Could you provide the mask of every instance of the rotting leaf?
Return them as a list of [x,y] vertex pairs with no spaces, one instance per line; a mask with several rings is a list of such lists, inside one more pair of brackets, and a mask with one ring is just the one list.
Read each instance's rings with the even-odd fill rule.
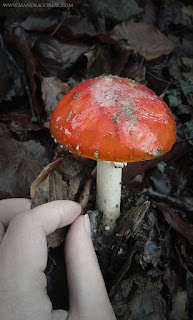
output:
[[157,241],[151,239],[147,239],[146,243],[145,241],[143,256],[142,255],[143,261],[143,265],[146,265],[150,263],[155,267],[157,267],[158,262],[160,261],[160,257],[162,253],[162,246],[156,243]]
[[127,20],[131,19],[140,14],[145,10],[138,5],[138,1],[134,0],[124,1],[126,0],[113,0],[109,1],[103,0],[99,0],[98,3],[98,7],[99,5],[100,9],[104,14],[106,19],[112,20],[118,22]]
[[41,85],[42,97],[45,106],[45,110],[47,114],[47,118],[45,123],[44,124],[45,127],[49,128],[49,123],[51,115],[54,109],[58,103],[67,92],[69,92],[70,88],[70,87],[67,83],[63,82],[58,78],[54,77],[44,77]]
[[170,89],[166,91],[166,94],[168,98],[170,107],[175,107],[179,106],[182,102],[181,101],[180,93],[179,89],[175,88],[176,89]]
[[38,58],[42,65],[47,71],[49,76],[55,76],[61,78],[65,78],[71,69],[83,53],[84,53],[91,49],[91,47],[83,42],[73,40],[65,42],[63,42],[54,38],[50,38],[42,36],[36,44],[35,49]]
[[174,19],[175,15],[175,10],[174,1],[169,1],[165,0],[167,1],[161,1],[159,11],[158,26],[159,30],[163,32],[166,31],[170,24]]
[[151,281],[150,277],[148,277],[143,273],[138,273],[136,272],[129,277],[121,281],[117,288],[115,293],[111,300],[117,319],[120,320],[124,319],[133,320],[161,320],[165,319],[166,311],[166,303],[161,294],[163,286],[160,280],[155,281]]
[[181,319],[186,320],[191,319],[188,317],[187,308],[187,291],[183,290],[185,291],[180,291],[175,293],[173,297],[173,303],[172,310],[170,314],[170,319]]
[[144,10],[145,10],[141,21],[142,23],[149,24],[153,25],[156,24],[157,14],[157,10],[158,10],[155,3],[154,4],[152,0],[148,0],[144,2]]
[[[25,42],[20,37],[9,33],[5,33],[4,35],[4,39],[6,43],[7,44],[16,50],[25,61],[26,65],[26,70],[31,91],[31,95],[33,100],[33,104],[35,111],[38,115],[42,113],[42,106],[41,101],[38,94],[38,86],[41,80],[41,76],[39,75],[38,70],[37,62],[32,54],[31,50],[29,48]],[[24,84],[25,90],[27,90],[26,85],[27,84]]]
[[78,38],[91,36],[95,36],[97,33],[95,28],[93,24],[91,24],[87,17],[73,16],[65,18],[61,26],[61,28],[58,28],[57,33],[58,35],[63,36],[69,36],[74,38]]
[[175,211],[171,210],[168,206],[163,203],[160,203],[156,205],[163,214],[168,224],[175,230],[181,234],[189,241],[192,246],[193,244],[193,225],[187,223],[183,220],[180,217]]
[[86,77],[89,78],[93,78],[98,76],[102,74],[108,74],[110,69],[109,58],[109,54],[107,57],[106,51],[103,46],[102,46],[98,44],[95,48],[95,49],[90,51],[85,54],[86,57],[88,62],[87,63]]
[[23,143],[17,141],[13,139],[9,138],[0,137],[0,198],[23,197],[29,197],[29,192],[31,183],[40,172],[40,167],[38,163],[34,158],[32,154],[27,150]]
[[125,214],[123,218],[120,222],[121,230],[118,234],[119,237],[124,236],[125,236],[128,238],[133,234],[134,234],[141,224],[145,214],[149,208],[151,202],[147,201],[140,206],[133,207],[126,213]]
[[173,42],[166,38],[165,35],[160,32],[155,26],[132,22],[131,21],[127,21],[119,24],[111,31],[111,37],[116,40],[126,40],[128,44],[130,50],[137,51],[139,53],[148,61],[155,59],[162,55],[168,55],[173,50],[175,46]]
[[1,50],[0,53],[0,71],[1,69],[0,78],[0,89],[1,87],[0,94],[0,102],[5,101],[11,101],[13,97],[17,96],[21,96],[23,94],[23,90],[21,82],[19,77],[15,69],[8,59],[8,58]]
[[[14,129],[14,125],[17,126],[18,130],[22,133],[27,134],[27,131],[38,131],[42,129],[42,125],[37,123],[31,122],[31,120],[29,112],[29,107],[26,105],[23,106],[22,105],[20,110],[19,106],[15,112],[13,112],[11,108],[11,110],[7,109],[2,118],[2,121],[10,123],[10,129],[11,131],[15,131]],[[19,132],[15,132],[16,134]]]
[[43,168],[49,163],[47,150],[38,142],[37,142],[34,140],[29,140],[25,142],[24,143],[24,144],[28,151],[30,151],[33,155],[36,160],[37,160],[40,165],[41,168]]
[[11,132],[8,126],[9,125],[3,124],[5,123],[0,122],[0,136],[2,136],[12,138],[13,137]]
[[77,38],[84,36],[92,36],[96,35],[96,31],[94,25],[89,21],[87,17],[81,17],[80,15],[76,16],[71,14],[70,11],[61,12],[57,11],[53,11],[48,15],[45,11],[39,14],[33,15],[28,16],[25,21],[20,24],[26,30],[30,31],[49,32],[53,34],[57,33],[60,37]]
[[[123,72],[123,73],[127,71],[127,64],[130,54],[131,56],[132,51],[128,49],[128,47],[124,44],[119,42],[113,46],[112,64],[111,69],[112,74],[119,75]],[[116,62],[119,61],[119,63]],[[131,79],[133,79],[132,76]]]
[[154,189],[162,194],[169,195],[171,195],[172,188],[171,187],[171,182],[167,174],[164,173],[166,172],[162,172],[158,170],[155,170],[155,171],[151,177],[150,178],[153,183]]
[[116,278],[110,292],[109,296],[112,297],[115,293],[118,286],[124,276],[128,271],[130,269],[133,257],[137,251],[136,245],[134,245],[131,250],[128,254],[126,261],[119,271],[116,276]]
[[127,78],[135,80],[137,82],[144,84],[145,82],[146,71],[146,67],[144,65],[138,64],[137,63],[133,61],[129,61],[124,68],[122,73],[121,74],[122,77],[127,77]]
[[193,84],[188,81],[182,80],[180,80],[180,85],[184,95],[186,98],[189,104],[192,105],[193,103]]
[[57,11],[58,12],[54,11],[50,12],[49,15],[48,15],[46,11],[42,11],[37,14],[32,14],[26,17],[26,18],[21,24],[22,27],[26,30],[30,31],[47,32],[53,31],[53,30],[60,21],[61,17],[61,12]]

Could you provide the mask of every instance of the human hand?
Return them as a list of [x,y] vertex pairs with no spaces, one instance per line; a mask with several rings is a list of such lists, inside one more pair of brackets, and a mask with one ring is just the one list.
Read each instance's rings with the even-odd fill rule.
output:
[[[56,201],[45,204],[30,210],[31,202],[26,199],[9,199],[0,201],[0,319],[3,320],[52,320],[80,320],[101,320],[105,319],[112,320],[116,320],[107,293],[90,237],[90,225],[88,217],[83,215],[79,216],[81,211],[79,204],[71,201]],[[68,312],[63,310],[52,310],[51,302],[46,293],[46,277],[44,273],[47,262],[47,247],[46,236],[54,231],[71,223],[65,242],[65,256],[69,291],[70,307]]]

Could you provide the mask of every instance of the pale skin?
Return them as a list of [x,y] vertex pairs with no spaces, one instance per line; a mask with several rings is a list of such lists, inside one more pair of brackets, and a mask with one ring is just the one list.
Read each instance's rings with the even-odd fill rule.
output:
[[[79,204],[71,201],[56,201],[48,203],[32,209],[30,200],[23,199],[0,200],[0,319],[3,320],[66,320],[96,320],[101,319],[116,320],[112,307],[109,300],[90,236],[90,225],[88,217],[80,216],[81,210]],[[71,224],[65,243],[65,254],[69,292],[70,307],[68,312],[64,310],[52,310],[51,302],[46,291],[46,278],[44,272],[47,262],[47,249],[46,236],[55,230]]]

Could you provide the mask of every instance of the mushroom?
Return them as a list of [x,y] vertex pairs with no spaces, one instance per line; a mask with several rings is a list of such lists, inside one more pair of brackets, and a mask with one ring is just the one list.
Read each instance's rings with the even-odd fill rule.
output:
[[58,104],[53,112],[50,123],[51,134],[60,144],[74,153],[97,161],[97,169],[96,206],[103,214],[103,225],[108,229],[114,227],[116,219],[120,216],[121,188],[122,168],[124,163],[148,160],[162,155],[171,149],[176,139],[176,135],[175,122],[171,111],[163,100],[156,95],[153,91],[140,84],[128,79],[110,75],[108,76],[103,76],[88,80],[79,84],[66,94]]

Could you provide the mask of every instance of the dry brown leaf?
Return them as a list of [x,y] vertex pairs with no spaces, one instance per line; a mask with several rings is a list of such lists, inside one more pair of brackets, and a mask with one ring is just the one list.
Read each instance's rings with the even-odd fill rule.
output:
[[45,180],[50,172],[55,169],[59,167],[62,164],[63,160],[64,159],[60,158],[46,166],[41,172],[38,176],[32,183],[30,189],[31,200],[32,199],[34,199],[36,195],[36,191],[39,184]]
[[78,60],[85,52],[89,51],[92,47],[80,41],[70,40],[65,42],[59,40],[55,38],[48,37],[42,34],[37,43],[36,42],[35,48],[36,54],[40,63],[45,70],[47,70],[47,74],[58,77],[62,79],[66,78],[72,68]]
[[172,210],[166,205],[164,203],[160,203],[157,205],[159,209],[163,214],[168,224],[175,230],[181,234],[188,240],[191,245],[193,245],[193,225],[187,223],[182,220],[178,214]]
[[172,304],[173,304],[171,313],[171,317],[174,319],[180,319],[187,320],[189,319],[187,309],[187,291],[183,290],[183,291],[176,292],[173,297],[173,299]]
[[90,195],[91,188],[92,184],[92,180],[90,179],[88,179],[84,184],[81,190],[81,192],[79,196],[78,201],[80,204],[82,208],[83,213],[88,203]]
[[[33,182],[30,189],[31,193],[32,203],[32,208],[48,202],[56,200],[74,200],[78,192],[80,185],[81,179],[80,175],[76,176],[69,180],[65,179],[62,173],[57,171],[61,166],[63,162],[63,158],[60,158],[45,167],[39,175]],[[47,241],[48,247],[54,248],[60,245],[61,242],[64,241],[64,236],[67,228],[61,228],[63,229],[58,229],[48,236],[47,237]]]
[[28,140],[24,142],[24,144],[28,151],[30,151],[33,155],[36,160],[37,160],[40,165],[41,169],[48,165],[49,161],[49,157],[47,149],[40,143],[34,140]]
[[133,207],[127,212],[125,214],[120,223],[121,229],[121,230],[118,234],[119,237],[124,236],[125,236],[128,238],[134,233],[135,233],[138,228],[140,228],[141,223],[143,220],[144,216],[149,208],[150,204],[150,202],[149,201],[145,201],[141,206],[137,206]]
[[14,137],[13,136],[7,124],[5,124],[1,122],[0,123],[0,136],[8,137],[12,138],[10,137]]
[[148,61],[155,59],[162,55],[167,55],[173,50],[175,46],[173,42],[166,38],[164,34],[159,31],[156,27],[152,25],[148,25],[140,23],[136,23],[131,21],[126,21],[117,25],[111,32],[111,37],[116,40],[126,40],[128,44],[130,50],[137,51],[139,53]]
[[183,6],[182,8],[182,12],[187,15],[193,16],[193,6],[191,5],[187,5],[189,6]]
[[64,226],[64,228],[61,228],[56,230],[51,234],[47,236],[47,247],[50,248],[55,248],[59,246],[64,240],[65,236],[67,232],[67,230]]
[[41,99],[39,97],[38,87],[41,80],[41,77],[38,71],[38,65],[36,60],[32,54],[31,50],[30,49],[26,44],[23,39],[22,39],[18,36],[14,35],[10,33],[5,33],[4,35],[4,39],[6,43],[17,51],[25,61],[26,65],[26,69],[29,83],[30,84],[31,94],[33,100],[33,104],[36,114],[41,114],[43,110],[42,109]]
[[29,197],[29,192],[31,183],[40,172],[40,167],[38,163],[34,158],[32,154],[26,148],[23,143],[22,143],[10,138],[0,137],[0,198],[21,197]]
[[45,110],[47,114],[47,120],[44,124],[45,127],[49,128],[49,121],[52,113],[54,109],[58,103],[67,92],[71,89],[69,85],[67,83],[63,82],[58,78],[54,77],[44,77],[41,85],[42,97],[45,106]]

